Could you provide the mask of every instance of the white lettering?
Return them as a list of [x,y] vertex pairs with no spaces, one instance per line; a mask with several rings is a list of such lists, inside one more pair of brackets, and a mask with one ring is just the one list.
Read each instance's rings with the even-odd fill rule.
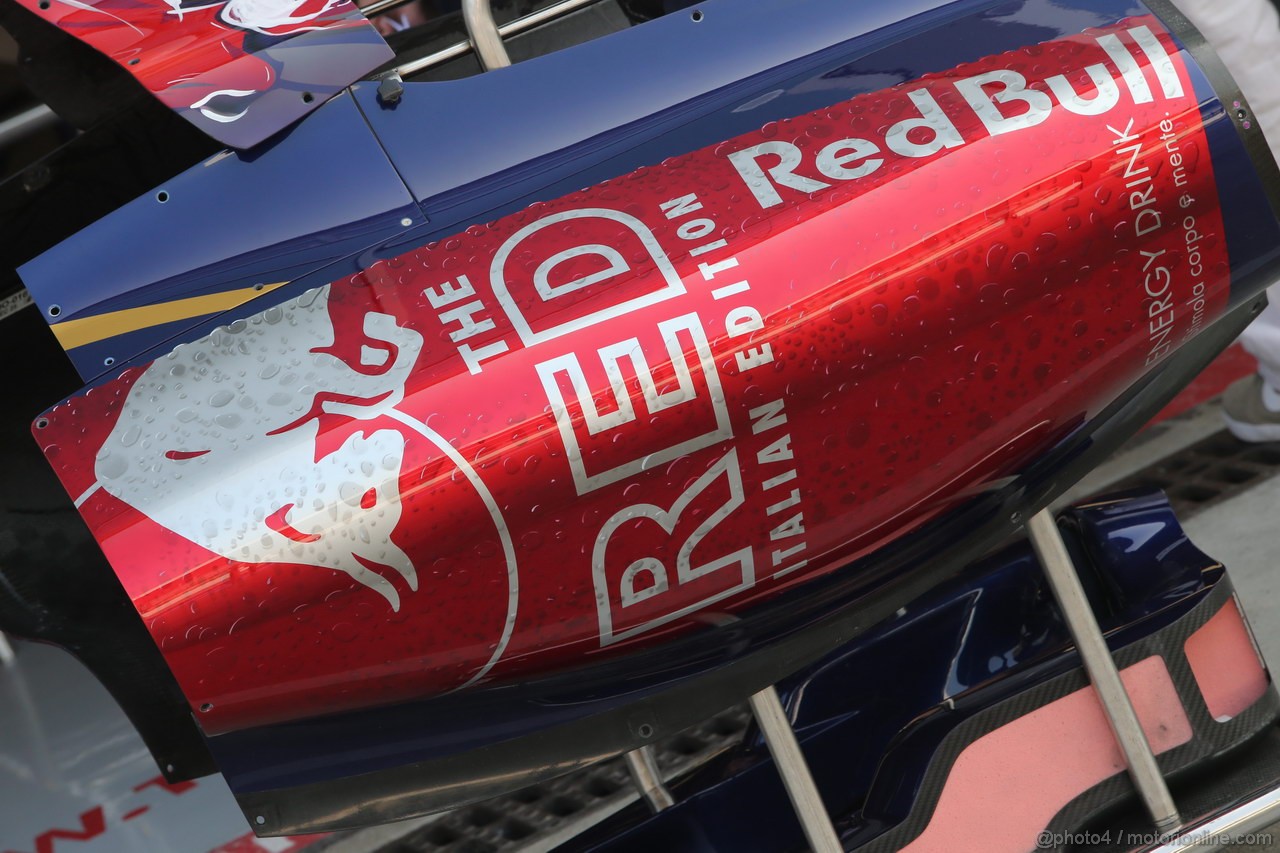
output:
[[[955,82],[956,87],[974,110],[988,130],[993,136],[1028,128],[1040,124],[1048,118],[1052,109],[1052,102],[1048,95],[1028,88],[1026,78],[1017,72],[1010,70],[997,70]],[[1021,102],[1027,106],[1026,111],[1008,117],[997,105],[1005,105],[1012,102]],[[1003,87],[1000,91],[988,95],[985,87],[998,84]]]
[[[768,141],[728,155],[730,161],[762,207],[767,208],[781,204],[783,200],[773,184],[807,193],[811,193],[831,186],[825,183],[795,174],[794,169],[802,164],[802,151],[792,143],[777,141]],[[777,156],[780,162],[766,172],[759,164],[759,158],[769,155]]]
[[[903,120],[892,126],[886,134],[886,144],[890,150],[901,155],[916,158],[928,157],[945,148],[955,148],[963,145],[965,141],[950,119],[928,90],[919,89],[907,95],[919,111],[922,117]],[[928,131],[933,135],[927,142],[914,142],[909,137],[911,131],[920,129]]]
[[1118,105],[1120,96],[1119,88],[1110,72],[1102,65],[1089,65],[1085,70],[1097,90],[1094,97],[1086,99],[1081,97],[1064,75],[1058,75],[1048,78],[1046,82],[1051,91],[1066,110],[1079,115],[1088,116],[1100,115],[1109,111]]

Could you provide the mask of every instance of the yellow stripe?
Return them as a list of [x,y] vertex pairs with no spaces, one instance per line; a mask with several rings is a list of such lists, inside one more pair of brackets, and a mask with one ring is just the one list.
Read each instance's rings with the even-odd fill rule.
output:
[[126,333],[167,323],[231,310],[289,282],[277,282],[260,286],[181,299],[168,302],[126,309],[52,324],[51,328],[64,349],[68,350]]

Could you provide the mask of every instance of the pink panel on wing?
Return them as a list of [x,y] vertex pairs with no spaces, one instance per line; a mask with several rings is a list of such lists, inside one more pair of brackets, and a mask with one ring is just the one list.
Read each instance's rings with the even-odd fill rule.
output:
[[1254,645],[1241,611],[1233,599],[1186,641],[1185,651],[1195,678],[1211,715],[1220,722],[1228,721],[1252,706],[1267,690],[1269,677]]
[[[1081,794],[1125,769],[1124,759],[1092,687],[1087,687],[1023,716],[970,744],[959,756],[947,780],[933,816],[923,833],[903,850],[913,853],[981,849],[987,853],[1024,853],[1037,848],[1037,837],[1064,806]],[[1193,732],[1162,657],[1152,656],[1123,670],[1122,677],[1151,745],[1157,755],[1190,741]]]

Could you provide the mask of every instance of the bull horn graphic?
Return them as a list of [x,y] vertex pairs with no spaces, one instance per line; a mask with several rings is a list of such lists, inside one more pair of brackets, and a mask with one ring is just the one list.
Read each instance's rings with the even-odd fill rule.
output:
[[328,285],[246,321],[238,321],[151,364],[130,389],[118,419],[94,463],[98,486],[173,532],[225,558],[249,564],[304,564],[339,571],[380,594],[398,611],[401,597],[388,577],[393,570],[415,591],[419,583],[412,559],[391,539],[402,515],[399,479],[407,440],[399,429],[354,430],[334,451],[317,454],[322,418],[368,423],[394,412],[423,341],[419,333],[399,326],[391,316],[370,311],[363,319],[364,341],[338,348],[330,313]]

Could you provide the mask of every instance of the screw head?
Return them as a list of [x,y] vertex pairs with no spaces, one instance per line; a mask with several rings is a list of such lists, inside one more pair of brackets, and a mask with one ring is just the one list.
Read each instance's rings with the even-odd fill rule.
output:
[[392,107],[399,103],[404,93],[404,86],[403,81],[398,74],[391,74],[381,80],[377,90],[377,99],[382,106]]

